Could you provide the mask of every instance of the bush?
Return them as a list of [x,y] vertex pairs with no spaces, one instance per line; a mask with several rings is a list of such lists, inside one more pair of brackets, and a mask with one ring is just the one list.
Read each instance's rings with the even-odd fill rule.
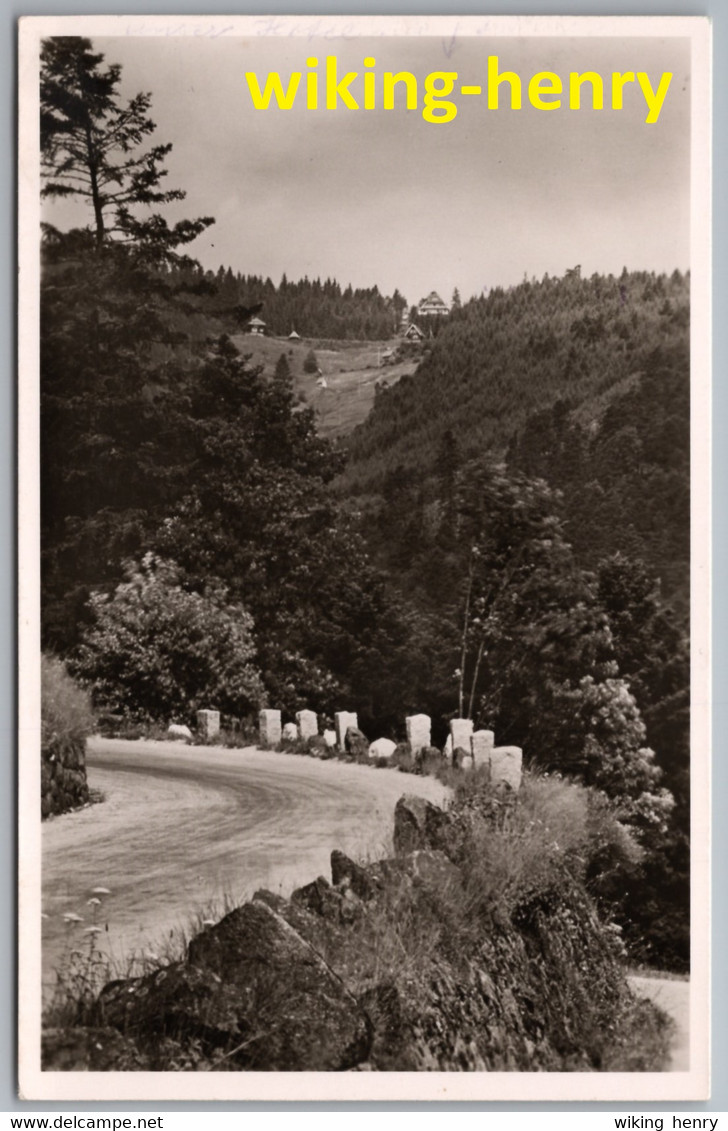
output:
[[95,622],[86,633],[74,662],[74,669],[93,689],[94,703],[142,721],[165,721],[172,717],[195,723],[196,710],[212,707],[238,717],[264,705],[265,697],[262,681],[253,661],[252,619],[241,605],[229,604],[224,587],[210,587],[204,594],[184,589],[178,566],[148,553],[140,566],[128,566],[126,582],[118,586],[112,598],[99,592],[90,599]]
[[585,885],[590,878],[598,876],[608,860],[612,867],[632,866],[640,860],[643,852],[630,832],[616,819],[602,795],[579,784],[564,780],[557,776],[526,774],[518,795],[492,790],[487,783],[487,772],[480,770],[463,776],[450,809],[457,832],[451,849],[454,860],[467,865],[469,914],[479,921],[484,914],[510,919],[516,908],[558,888],[569,889],[576,883]]
[[43,817],[64,812],[87,802],[89,798],[85,767],[85,740],[93,728],[93,718],[89,694],[77,685],[68,673],[62,661],[53,656],[43,655],[41,659],[41,812]]

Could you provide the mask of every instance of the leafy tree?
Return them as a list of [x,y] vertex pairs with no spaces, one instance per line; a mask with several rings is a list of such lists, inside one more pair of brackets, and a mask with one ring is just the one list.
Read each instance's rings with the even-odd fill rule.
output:
[[170,144],[155,145],[142,152],[140,147],[156,128],[148,113],[152,96],[140,93],[124,105],[119,98],[120,65],[103,68],[104,56],[93,52],[90,40],[78,37],[54,37],[43,42],[41,53],[40,127],[43,182],[42,197],[79,196],[90,204],[93,210],[95,243],[100,245],[110,238],[133,242],[156,255],[192,240],[212,222],[211,218],[178,222],[171,230],[160,214],[137,216],[138,207],[163,204],[184,198],[185,193],[179,189],[163,190],[160,186],[165,173],[162,164],[172,148]]
[[163,721],[173,718],[193,721],[197,709],[212,708],[240,717],[262,706],[265,698],[261,679],[254,662],[253,621],[241,605],[230,603],[225,588],[211,583],[203,593],[184,588],[181,573],[174,563],[146,554],[140,566],[128,565],[125,580],[110,597],[100,591],[90,599],[94,618],[73,661],[73,671],[92,686],[96,704],[133,716]]
[[[609,620],[599,601],[595,579],[579,567],[566,540],[556,497],[544,482],[506,473],[503,467],[488,460],[471,461],[460,469],[454,487],[456,515],[449,541],[440,545],[450,580],[450,595],[440,594],[441,688],[450,679],[450,710],[493,728],[501,741],[523,746],[527,757],[547,769],[565,772],[601,789],[639,826],[664,825],[673,801],[659,785],[660,773],[646,742],[646,730],[636,703],[619,674]],[[409,573],[409,589],[418,593],[421,565]],[[451,522],[443,508],[441,522],[445,529]]]

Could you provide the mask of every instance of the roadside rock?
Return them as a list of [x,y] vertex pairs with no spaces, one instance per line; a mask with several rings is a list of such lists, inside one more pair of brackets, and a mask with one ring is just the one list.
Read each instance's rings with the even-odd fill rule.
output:
[[311,883],[293,891],[290,898],[291,903],[295,905],[301,905],[315,915],[337,922],[341,920],[341,906],[343,898],[341,893],[335,890],[325,877],[321,876]]
[[456,747],[452,754],[452,766],[458,768],[464,768],[467,759],[469,759],[472,766],[472,757],[469,751],[462,747]]
[[167,738],[171,740],[191,742],[193,737],[191,731],[188,726],[177,724],[170,724],[167,730]]
[[364,757],[368,757],[369,751],[369,740],[358,727],[350,726],[346,729],[345,742],[345,746],[347,753],[357,758]]
[[366,869],[357,864],[341,851],[334,849],[331,854],[331,865],[332,879],[334,886],[339,888],[344,887],[350,889],[356,897],[364,901],[368,901],[376,895],[377,885],[372,877]]
[[98,1005],[107,1022],[133,1036],[142,1049],[158,1040],[161,1033],[176,1040],[196,1038],[207,1052],[224,1049],[229,1063],[241,1069],[260,1071],[344,1071],[367,1059],[371,1042],[371,1027],[367,1017],[351,993],[314,950],[282,917],[261,901],[249,902],[191,940],[187,961],[144,978],[106,986]]
[[396,743],[390,739],[384,738],[379,738],[370,744],[368,752],[370,759],[385,758],[390,760],[396,748]]
[[318,735],[310,737],[307,741],[307,748],[308,752],[318,758],[326,760],[332,757],[332,750],[330,746],[327,742],[324,736]]
[[418,849],[445,849],[447,845],[447,835],[451,824],[446,812],[425,799],[415,795],[403,795],[396,804],[394,816],[394,848],[397,855],[408,853]]

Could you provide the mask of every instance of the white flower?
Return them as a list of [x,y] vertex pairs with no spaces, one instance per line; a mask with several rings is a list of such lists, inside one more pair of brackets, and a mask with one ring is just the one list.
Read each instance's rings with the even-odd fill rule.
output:
[[69,923],[82,922],[83,918],[77,914],[72,912],[68,912],[63,915],[64,920]]

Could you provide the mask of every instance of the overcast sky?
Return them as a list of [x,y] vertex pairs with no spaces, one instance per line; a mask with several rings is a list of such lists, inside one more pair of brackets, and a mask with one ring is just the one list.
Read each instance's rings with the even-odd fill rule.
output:
[[[621,271],[622,267],[667,271],[689,267],[689,43],[682,39],[365,38],[94,38],[94,47],[122,66],[122,93],[151,92],[157,141],[172,141],[168,185],[186,189],[187,201],[169,210],[172,217],[213,215],[217,223],[189,249],[207,267],[225,266],[274,279],[325,276],[358,286],[377,285],[387,294],[397,286],[412,304],[434,288],[447,300],[456,285],[465,299],[481,290],[581,264],[584,273]],[[438,125],[425,122],[419,110],[309,110],[303,101],[303,86],[293,110],[254,110],[244,72],[278,70],[286,82],[292,70],[305,71],[308,57],[338,56],[339,70],[362,71],[365,55],[376,58],[375,72],[409,70],[423,83],[430,71],[457,70],[459,83],[485,85],[487,55],[498,54],[501,70],[514,70],[524,78],[524,108],[511,111],[506,87],[499,111],[488,110],[485,97],[459,96],[456,120]],[[658,123],[647,125],[645,100],[637,84],[625,87],[624,110],[592,111],[589,85],[584,87],[583,109],[536,110],[527,103],[526,86],[532,74],[546,69],[567,78],[569,71],[595,70],[605,77],[605,105],[609,107],[611,71],[646,71],[655,89],[664,70],[674,74]]]

